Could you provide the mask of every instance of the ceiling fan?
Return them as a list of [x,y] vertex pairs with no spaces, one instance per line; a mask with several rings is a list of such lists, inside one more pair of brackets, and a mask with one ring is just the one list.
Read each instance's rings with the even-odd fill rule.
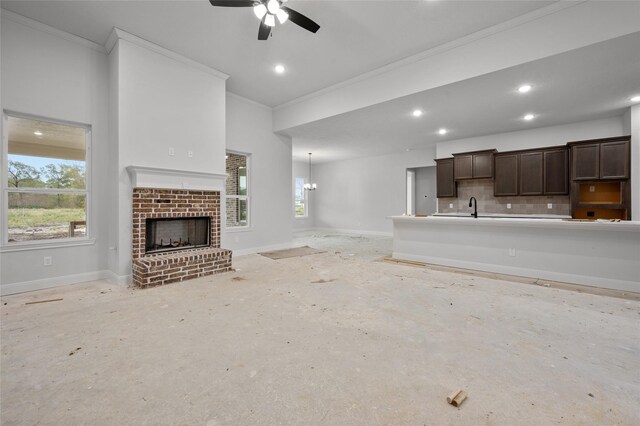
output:
[[281,25],[288,20],[313,33],[317,32],[320,26],[309,18],[294,10],[282,5],[288,0],[209,0],[213,6],[230,7],[253,7],[254,13],[260,21],[258,36],[258,40],[267,40],[271,32],[271,28],[275,26],[276,17]]

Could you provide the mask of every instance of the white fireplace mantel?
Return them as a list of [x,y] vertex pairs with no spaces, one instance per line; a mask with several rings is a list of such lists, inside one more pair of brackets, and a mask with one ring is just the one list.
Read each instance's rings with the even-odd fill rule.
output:
[[145,188],[172,189],[206,190],[211,191],[224,191],[226,175],[221,174],[172,169],[138,166],[133,165],[125,167],[130,177],[132,187]]

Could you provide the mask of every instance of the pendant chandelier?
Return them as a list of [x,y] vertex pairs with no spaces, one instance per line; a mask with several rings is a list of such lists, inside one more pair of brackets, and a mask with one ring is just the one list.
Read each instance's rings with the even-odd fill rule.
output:
[[309,153],[309,165],[308,182],[304,184],[304,189],[309,191],[316,190],[317,186],[316,183],[312,183],[312,179],[310,178],[312,177],[311,170],[311,157],[312,153]]

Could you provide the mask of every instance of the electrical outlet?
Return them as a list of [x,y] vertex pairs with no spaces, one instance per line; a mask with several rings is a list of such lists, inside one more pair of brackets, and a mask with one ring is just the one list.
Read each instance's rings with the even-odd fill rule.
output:
[[187,152],[187,156],[190,158],[192,158],[194,154],[192,150],[190,150]]
[[516,249],[514,248],[509,248],[508,251],[508,256],[511,257],[515,257],[516,255]]
[[592,185],[590,186],[589,187],[589,191],[591,192],[595,192],[595,187],[596,186]]
[[44,256],[43,262],[44,266],[51,266],[52,264],[52,257],[50,256]]
[[511,203],[507,203],[507,209],[511,209],[512,207]]
[[168,155],[170,156],[174,156],[175,154],[175,149],[172,147],[171,146],[168,150]]
[[548,209],[552,209],[553,208],[553,204],[552,203],[548,203],[547,206]]

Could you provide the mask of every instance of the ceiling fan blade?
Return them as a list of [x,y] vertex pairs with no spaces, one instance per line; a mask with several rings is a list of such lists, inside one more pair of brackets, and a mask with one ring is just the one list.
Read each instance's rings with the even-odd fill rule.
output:
[[257,5],[262,2],[255,0],[209,0],[212,6],[231,7],[252,7]]
[[258,35],[258,40],[267,40],[269,36],[271,31],[271,27],[265,24],[265,20],[266,16],[262,19],[260,23]]
[[289,14],[289,20],[307,30],[313,33],[316,33],[320,27],[319,25],[310,19],[298,12],[292,9],[285,6],[283,6],[280,8]]

